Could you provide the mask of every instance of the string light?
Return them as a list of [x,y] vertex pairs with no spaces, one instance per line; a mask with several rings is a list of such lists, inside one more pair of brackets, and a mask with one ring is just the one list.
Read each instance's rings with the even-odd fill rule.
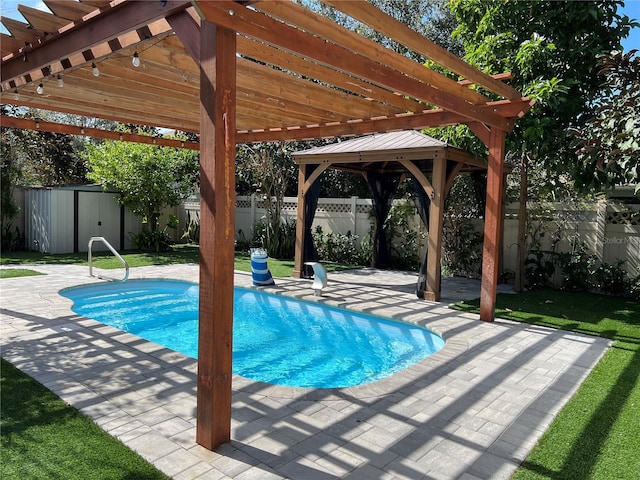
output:
[[92,68],[92,72],[95,77],[98,77],[100,74],[100,72],[95,63],[92,63],[91,68]]
[[42,82],[37,86],[36,92],[40,95],[42,95],[44,91],[44,86]]
[[64,85],[64,81],[61,75],[59,73],[57,76],[57,81],[58,87],[62,88]]
[[133,53],[132,63],[135,68],[139,67],[141,63],[138,52],[137,51]]
[[16,88],[14,91],[14,100],[19,100],[20,96],[18,91]]

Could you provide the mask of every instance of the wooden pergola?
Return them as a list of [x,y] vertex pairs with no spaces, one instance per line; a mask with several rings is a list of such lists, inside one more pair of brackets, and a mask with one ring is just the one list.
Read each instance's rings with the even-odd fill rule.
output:
[[[119,0],[43,0],[53,14],[19,6],[26,23],[2,17],[2,22],[11,34],[0,37],[2,53],[0,99],[2,103],[199,133],[200,138],[201,180],[200,310],[196,441],[210,450],[230,440],[232,359],[235,156],[237,143],[336,137],[466,123],[489,148],[480,319],[491,322],[494,316],[503,203],[504,139],[516,120],[530,110],[532,102],[500,79],[481,72],[364,1],[321,0],[425,57],[460,78],[456,81],[362,37],[291,1]],[[3,116],[1,124],[109,138],[110,133],[33,120],[24,122]],[[133,56],[141,61],[139,68],[132,64]],[[140,141],[123,134],[122,141]]]

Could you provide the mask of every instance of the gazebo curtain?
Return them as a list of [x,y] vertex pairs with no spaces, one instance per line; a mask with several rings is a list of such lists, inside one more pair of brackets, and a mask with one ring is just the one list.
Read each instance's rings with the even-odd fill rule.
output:
[[378,268],[386,268],[389,264],[389,251],[388,244],[384,230],[384,223],[391,207],[393,196],[398,187],[401,174],[394,174],[374,172],[369,172],[366,177],[368,183],[372,193],[372,201],[375,219],[373,235],[373,252],[371,266]]
[[[429,229],[429,212],[430,200],[422,185],[417,181],[413,175],[409,174],[409,178],[411,179],[410,185],[415,195],[413,198],[414,203],[427,232]],[[426,249],[425,252],[424,257],[421,262],[416,287],[416,294],[418,298],[423,299],[426,288],[426,275],[428,258]]]

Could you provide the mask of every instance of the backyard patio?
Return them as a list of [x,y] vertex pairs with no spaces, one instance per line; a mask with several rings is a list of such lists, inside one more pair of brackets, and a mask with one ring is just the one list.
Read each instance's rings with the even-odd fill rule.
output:
[[[478,282],[443,279],[443,303],[415,302],[415,275],[367,269],[331,273],[329,284],[318,301],[419,324],[439,333],[447,341],[444,349],[394,376],[369,385],[342,389],[300,389],[263,384],[233,375],[231,442],[212,452],[196,443],[196,360],[72,313],[70,301],[57,294],[63,288],[95,281],[82,266],[40,265],[32,268],[48,275],[3,280],[2,287],[2,356],[59,395],[62,399],[94,419],[100,426],[175,479],[262,478],[325,479],[334,478],[509,478],[609,346],[609,340],[500,320],[491,323],[479,322],[476,315],[457,312],[446,307],[449,302],[479,296],[480,286]],[[170,278],[198,281],[198,265],[133,268],[131,278]],[[310,281],[283,277],[269,291],[314,300]],[[251,285],[251,274],[235,272],[235,285]],[[38,294],[25,296],[27,290]]]

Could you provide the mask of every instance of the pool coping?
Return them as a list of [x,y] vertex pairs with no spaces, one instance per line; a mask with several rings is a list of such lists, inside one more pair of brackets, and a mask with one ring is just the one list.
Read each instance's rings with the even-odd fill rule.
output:
[[[248,479],[253,478],[509,478],[609,346],[608,340],[505,321],[484,324],[477,316],[449,310],[446,305],[417,301],[411,294],[390,289],[388,285],[404,279],[391,272],[350,272],[330,274],[329,284],[322,297],[314,297],[308,280],[276,279],[277,286],[261,289],[390,317],[423,326],[444,337],[446,347],[402,372],[370,385],[338,389],[314,390],[266,385],[233,375],[232,442],[211,453],[195,443],[195,396],[196,360],[70,312],[70,300],[56,294],[61,286],[100,281],[86,278],[86,269],[55,266],[34,266],[49,276],[2,280],[2,356],[24,370],[162,470],[178,480],[214,478]],[[197,266],[132,268],[135,277],[197,279]],[[248,286],[251,275],[236,273],[236,285]]]

